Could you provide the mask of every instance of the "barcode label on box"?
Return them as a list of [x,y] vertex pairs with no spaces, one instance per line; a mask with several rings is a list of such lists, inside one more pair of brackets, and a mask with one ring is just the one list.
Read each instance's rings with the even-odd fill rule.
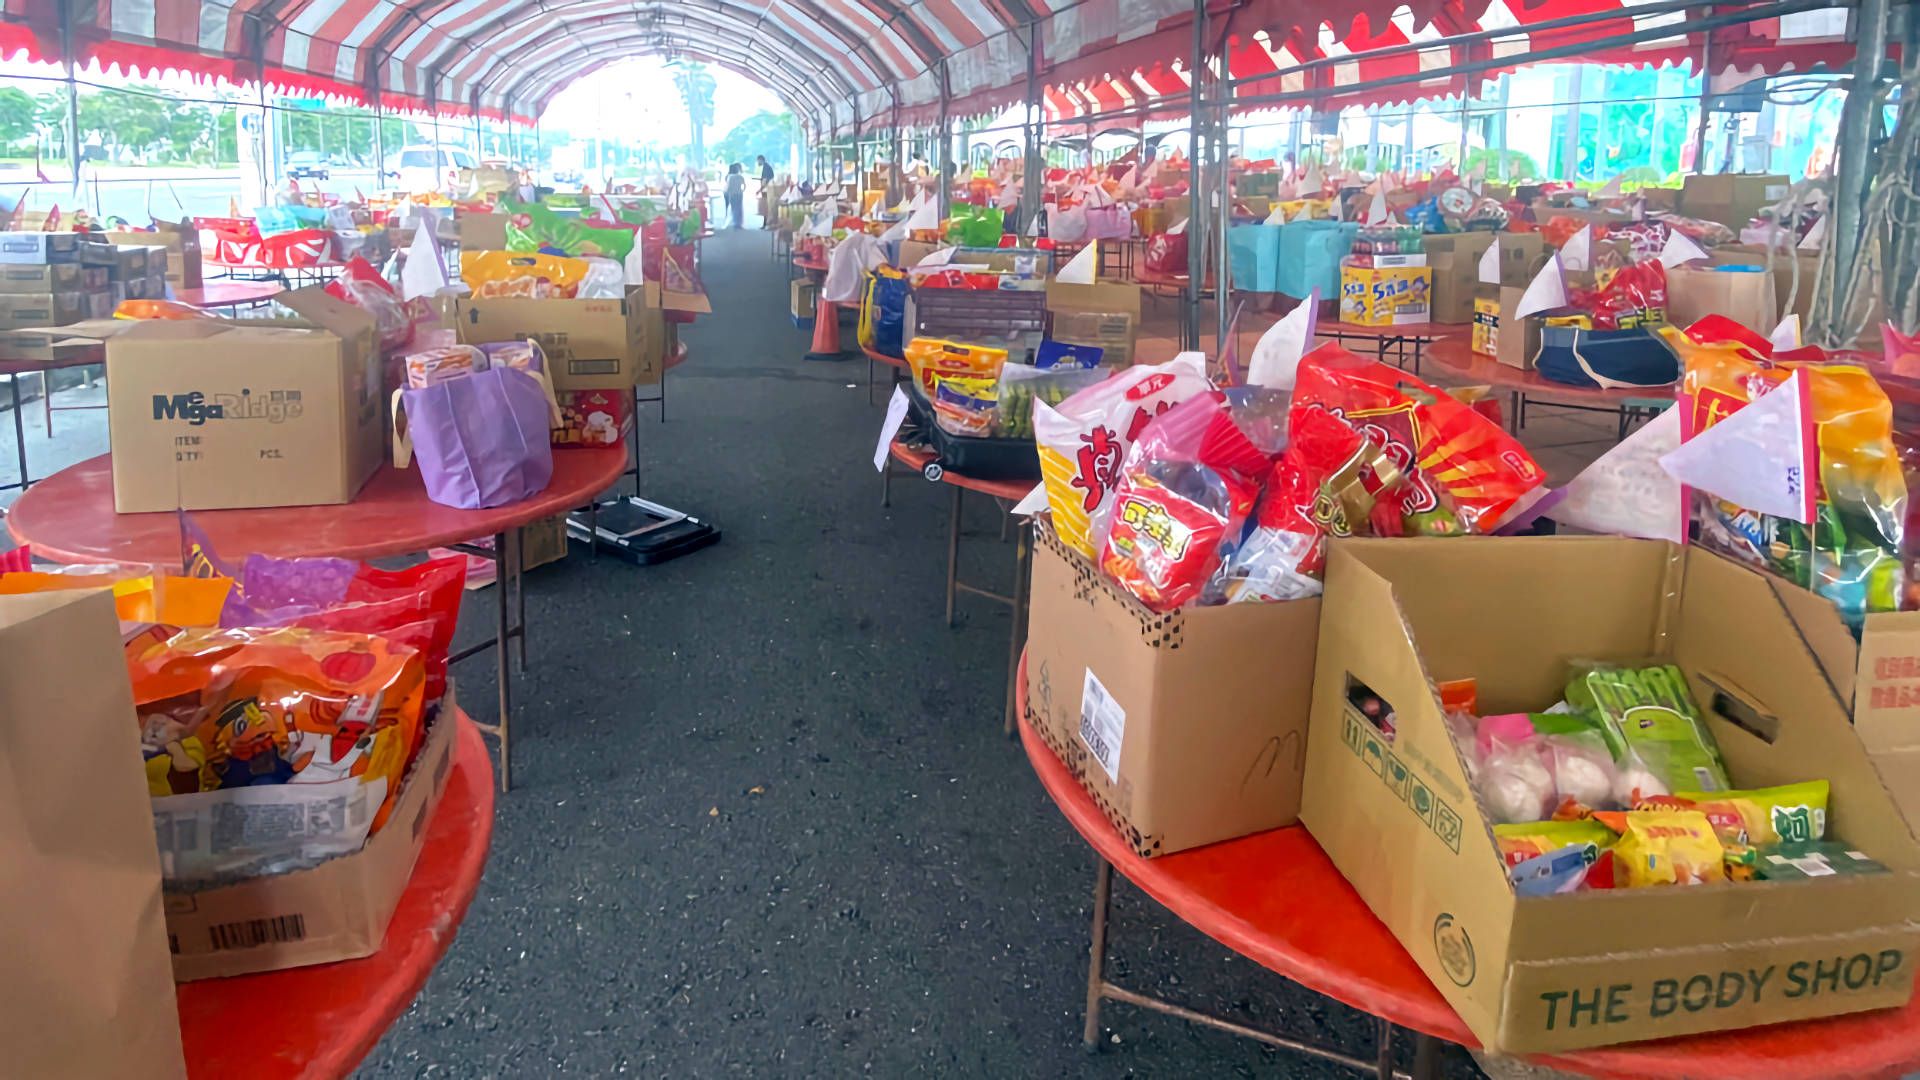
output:
[[209,928],[211,946],[216,951],[252,948],[264,945],[297,942],[305,939],[304,916],[296,913],[282,916],[246,920],[216,925]]
[[1106,690],[1092,671],[1087,669],[1083,686],[1079,732],[1081,740],[1112,781],[1116,783],[1126,718],[1124,711]]

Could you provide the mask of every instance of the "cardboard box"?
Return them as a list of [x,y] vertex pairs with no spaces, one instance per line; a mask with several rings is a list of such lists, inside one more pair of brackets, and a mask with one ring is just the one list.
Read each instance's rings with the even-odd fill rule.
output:
[[932,253],[945,246],[944,244],[925,242],[908,239],[900,241],[898,266],[903,269],[910,269]]
[[387,409],[373,324],[360,308],[333,298],[317,287],[279,294],[277,300],[303,317],[298,320],[200,320],[135,322],[108,338],[106,351],[110,432],[116,511],[133,512],[347,503],[384,460],[383,418]]
[[90,320],[107,319],[112,317],[118,302],[110,286],[99,290],[82,294],[86,313],[84,318]]
[[142,279],[148,276],[148,250],[146,246],[109,246],[113,256],[113,261],[107,268],[109,272],[109,279],[123,281],[134,279]]
[[499,213],[480,213],[458,212],[455,216],[459,245],[464,250],[504,250],[506,246],[506,215]]
[[162,272],[175,289],[202,287],[202,260],[198,230],[189,220],[178,223],[158,222],[154,231],[110,231],[102,234],[107,241],[116,245],[133,244],[157,246],[165,250]]
[[643,287],[632,287],[622,300],[592,299],[463,298],[458,304],[457,319],[461,341],[472,344],[533,338],[546,350],[556,390],[625,389],[641,383],[657,383],[660,372],[659,346],[649,344],[664,336],[659,332],[649,334],[649,327],[664,327],[648,311],[658,312],[659,303],[649,294],[659,287],[651,283]]
[[115,265],[117,258],[115,246],[90,234],[82,237],[77,249],[77,259],[83,266],[95,266],[111,268]]
[[1722,223],[1737,231],[1745,226],[1764,208],[1772,206],[1786,197],[1792,187],[1790,178],[1781,174],[1714,174],[1685,176],[1679,198],[1679,210],[1683,215]]
[[562,424],[552,430],[551,442],[554,447],[597,447],[622,445],[633,430],[635,422],[632,390],[557,390],[556,395],[562,413]]
[[1380,326],[1423,324],[1431,320],[1432,269],[1425,267],[1365,267],[1343,266],[1341,270],[1341,320],[1355,325]]
[[80,234],[68,232],[0,232],[0,264],[23,264],[72,263],[79,262]]
[[[1920,928],[1920,848],[1879,780],[1815,654],[1767,578],[1699,549],[1608,537],[1337,541],[1331,551],[1322,609],[1301,820],[1377,916],[1390,928],[1487,1050],[1514,1053],[1558,1051],[1899,1006],[1911,996]],[[1482,715],[1542,708],[1561,698],[1571,661],[1669,659],[1685,672],[1736,785],[1748,789],[1823,777],[1832,784],[1827,835],[1868,853],[1891,872],[1800,881],[1607,890],[1517,900],[1433,689],[1435,681],[1475,676]],[[1396,721],[1389,737],[1350,702],[1361,690],[1386,702]]]
[[567,514],[560,514],[523,526],[520,532],[521,554],[521,567],[523,572],[558,561],[566,557],[568,552]]
[[1708,315],[1721,314],[1765,335],[1779,322],[1773,280],[1764,268],[1752,271],[1694,266],[1678,266],[1667,269],[1667,321],[1683,328]]
[[1465,324],[1474,320],[1479,260],[1494,242],[1496,234],[1488,230],[1463,233],[1437,234],[1422,238],[1433,274],[1432,311],[1431,322],[1443,324]]
[[812,321],[817,315],[820,283],[808,277],[803,277],[790,280],[790,316],[796,320]]
[[74,263],[50,264],[0,264],[0,294],[42,294],[86,291],[90,287],[86,282],[89,274],[95,273]]
[[167,931],[174,944],[173,966],[176,982],[283,969],[363,957],[377,952],[421,850],[428,824],[439,803],[451,771],[457,727],[454,689],[451,683],[407,773],[390,817],[359,851],[325,861],[315,867],[196,892],[165,894]]
[[1112,367],[1124,367],[1133,364],[1142,318],[1142,305],[1140,287],[1130,283],[1071,284],[1051,280],[1047,283],[1046,304],[1053,339],[1064,342],[1103,348],[1103,364]]
[[[1475,286],[1473,350],[1515,367],[1530,368],[1539,348],[1539,320],[1532,319],[1502,322],[1501,313],[1515,309],[1527,286],[1550,256],[1539,234],[1502,233],[1495,234],[1499,252],[1500,286],[1479,282]],[[1478,267],[1476,262],[1474,279],[1478,282]]]
[[93,317],[89,294],[78,292],[60,292],[56,293],[0,293],[0,329],[17,329],[66,326]]
[[1099,574],[1090,561],[1065,547],[1045,524],[1036,524],[1028,641],[1028,721],[1081,782],[1137,853],[1151,857],[1289,824],[1296,820],[1319,600],[1183,608],[1167,615],[1154,614]]

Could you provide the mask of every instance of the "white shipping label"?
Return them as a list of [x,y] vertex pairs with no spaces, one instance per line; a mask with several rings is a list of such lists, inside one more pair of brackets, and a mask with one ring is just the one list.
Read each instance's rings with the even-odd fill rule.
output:
[[1081,740],[1107,774],[1110,781],[1116,783],[1126,719],[1124,712],[1089,668],[1086,673],[1083,688],[1079,732]]

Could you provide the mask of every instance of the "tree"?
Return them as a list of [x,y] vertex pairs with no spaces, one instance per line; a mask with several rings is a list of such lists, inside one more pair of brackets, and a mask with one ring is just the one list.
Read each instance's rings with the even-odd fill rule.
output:
[[10,150],[19,143],[33,139],[37,133],[35,124],[37,104],[32,96],[14,87],[0,88],[0,143]]
[[675,85],[679,92],[688,115],[691,132],[690,146],[692,165],[697,170],[705,170],[704,128],[713,120],[715,80],[705,65],[697,62],[676,58],[669,63]]
[[724,162],[738,162],[749,165],[756,156],[764,156],[777,167],[788,160],[791,142],[792,120],[790,113],[761,111],[740,122],[714,147],[715,156]]

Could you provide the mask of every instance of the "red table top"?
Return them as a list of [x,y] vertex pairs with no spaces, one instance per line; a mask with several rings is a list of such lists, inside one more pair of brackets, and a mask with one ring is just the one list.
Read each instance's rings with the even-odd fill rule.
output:
[[421,851],[378,953],[357,960],[179,984],[176,991],[188,1074],[195,1077],[345,1077],[409,1005],[450,943],[477,890],[490,845],[495,794],[488,753],[476,728],[462,712],[447,785],[429,823]]
[[804,271],[822,273],[828,272],[829,268],[827,263],[795,256],[792,261],[794,265]]
[[201,288],[183,288],[175,290],[176,299],[183,303],[201,307],[238,306],[268,299],[284,291],[284,286],[277,282],[223,281],[206,282]]
[[909,369],[909,364],[904,358],[888,355],[866,346],[862,346],[863,351],[869,359],[893,366],[905,370]]
[[1674,387],[1607,389],[1572,386],[1545,379],[1532,369],[1522,369],[1503,364],[1490,357],[1472,352],[1470,342],[1459,336],[1448,336],[1432,341],[1425,357],[1438,364],[1450,374],[1473,384],[1488,384],[1501,389],[1522,391],[1531,396],[1560,398],[1565,400],[1615,405],[1634,400],[1644,400],[1672,397]]
[[[430,501],[418,472],[382,465],[351,504],[193,512],[192,517],[216,548],[231,555],[322,556],[363,559],[416,552],[494,534],[581,506],[615,482],[628,464],[626,447],[556,449],[552,481],[544,492],[526,501],[486,510],[459,510]],[[122,562],[175,565],[181,558],[178,515],[169,512],[122,514],[114,513],[110,455],[102,455],[66,468],[30,488],[19,498],[6,522],[15,538],[41,557],[67,563]]]
[[[1042,785],[1075,830],[1118,872],[1177,916],[1220,943],[1303,987],[1406,1028],[1470,1047],[1478,1043],[1388,929],[1376,918],[1303,827],[1286,827],[1147,860],[1135,854],[1064,765],[1026,721],[1026,658],[1023,653],[1017,674],[1016,707],[1023,746]],[[1634,1080],[1645,1078],[1747,1077],[1764,1080],[1899,1076],[1920,1066],[1920,1002],[1920,995],[1903,1008],[1527,1059],[1584,1075]]]
[[[941,482],[986,494],[992,497],[1017,501],[1025,497],[1038,481],[1010,481],[973,478],[944,467]],[[931,450],[912,448],[896,440],[891,445],[892,456],[918,473],[936,457]]]

